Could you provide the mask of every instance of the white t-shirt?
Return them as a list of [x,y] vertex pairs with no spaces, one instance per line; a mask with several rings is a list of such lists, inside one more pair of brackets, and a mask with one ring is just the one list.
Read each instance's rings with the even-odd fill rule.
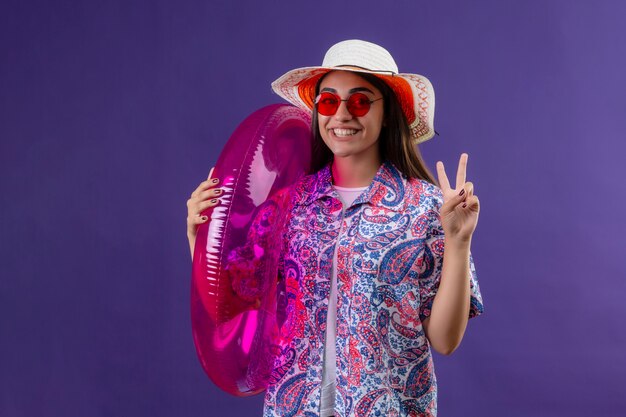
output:
[[[325,341],[323,373],[322,381],[321,404],[320,417],[329,417],[335,414],[334,410],[336,389],[336,331],[337,309],[337,274],[336,265],[338,244],[336,246],[333,258],[330,295],[328,307],[327,322]],[[333,186],[337,192],[343,204],[343,210],[351,206],[356,199],[367,187],[350,188]],[[351,226],[348,220],[347,230]],[[345,233],[346,229],[341,229],[341,233]]]

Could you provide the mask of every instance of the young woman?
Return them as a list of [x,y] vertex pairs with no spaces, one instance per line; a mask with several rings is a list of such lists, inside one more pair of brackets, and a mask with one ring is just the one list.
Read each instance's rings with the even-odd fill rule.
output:
[[[437,163],[440,189],[421,159],[416,144],[433,136],[434,95],[427,79],[415,74],[399,74],[392,57],[384,48],[364,41],[350,40],[334,45],[327,53],[322,66],[291,70],[272,84],[275,91],[294,105],[313,110],[312,172],[290,188],[293,208],[287,225],[279,273],[288,304],[283,329],[286,334],[265,399],[265,416],[436,416],[437,389],[430,347],[448,356],[462,341],[468,319],[483,312],[482,301],[470,252],[471,239],[478,220],[479,202],[471,183],[466,181],[467,154],[461,155],[454,188],[450,184],[442,162]],[[220,191],[210,178],[195,190],[188,202],[187,230],[193,257],[196,227],[207,220],[197,215],[206,208],[219,203]]]

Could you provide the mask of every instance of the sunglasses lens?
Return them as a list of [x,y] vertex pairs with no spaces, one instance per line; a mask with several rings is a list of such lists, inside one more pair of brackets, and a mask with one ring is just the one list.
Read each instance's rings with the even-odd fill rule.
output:
[[370,101],[368,97],[364,94],[360,93],[355,93],[350,96],[348,100],[347,105],[349,112],[354,116],[359,117],[363,116],[369,112],[370,106]]
[[316,102],[317,112],[325,116],[330,116],[335,114],[339,106],[340,101],[338,97],[330,92],[325,92],[320,94]]

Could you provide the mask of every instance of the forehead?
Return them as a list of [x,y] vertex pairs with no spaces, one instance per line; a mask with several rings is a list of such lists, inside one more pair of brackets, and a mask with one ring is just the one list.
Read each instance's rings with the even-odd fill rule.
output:
[[332,71],[325,76],[320,85],[320,91],[325,88],[330,88],[335,90],[340,93],[356,88],[364,87],[376,93],[380,93],[377,88],[356,73],[347,71]]

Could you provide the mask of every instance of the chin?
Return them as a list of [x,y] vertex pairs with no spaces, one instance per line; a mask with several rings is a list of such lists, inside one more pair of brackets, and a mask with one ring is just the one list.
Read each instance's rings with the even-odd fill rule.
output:
[[331,149],[331,151],[335,157],[345,157],[349,156],[353,154],[354,153],[349,150],[343,149]]

